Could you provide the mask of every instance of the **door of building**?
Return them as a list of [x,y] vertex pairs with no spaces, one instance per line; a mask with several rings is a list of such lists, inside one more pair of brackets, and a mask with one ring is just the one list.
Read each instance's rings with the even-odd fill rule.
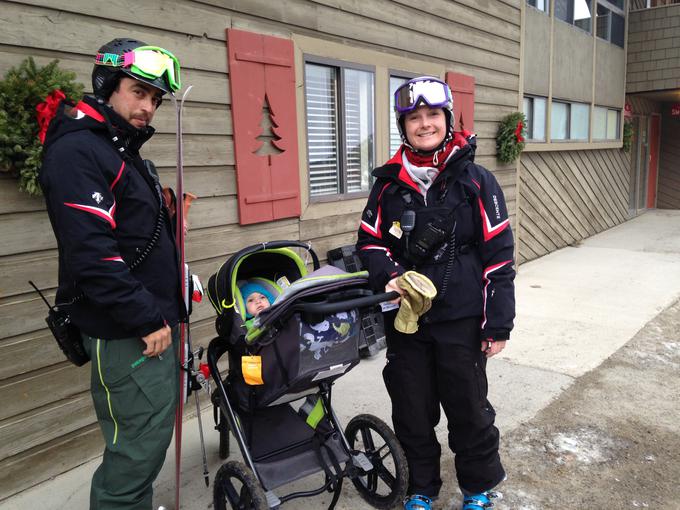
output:
[[649,166],[647,184],[647,191],[646,208],[655,208],[656,204],[658,172],[660,141],[660,134],[661,116],[657,114],[653,114],[650,119],[649,140]]
[[631,218],[646,208],[648,172],[649,148],[649,116],[634,116],[632,120],[633,124],[632,153],[630,171],[629,206],[629,215]]

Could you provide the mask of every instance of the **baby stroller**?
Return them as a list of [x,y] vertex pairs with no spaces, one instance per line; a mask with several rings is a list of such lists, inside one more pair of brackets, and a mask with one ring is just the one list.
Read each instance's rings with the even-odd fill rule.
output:
[[[330,510],[337,504],[344,477],[350,478],[360,495],[375,508],[391,508],[405,497],[408,480],[408,469],[404,453],[393,431],[377,417],[367,414],[354,417],[343,431],[332,406],[331,389],[334,381],[359,363],[359,339],[363,314],[374,309],[379,303],[396,297],[396,293],[374,294],[369,288],[366,272],[347,273],[333,266],[320,267],[318,257],[309,245],[294,241],[275,241],[247,247],[229,258],[209,280],[207,294],[217,313],[216,328],[218,336],[208,346],[208,363],[216,388],[212,395],[216,428],[220,434],[220,457],[226,459],[229,454],[229,431],[236,438],[244,463],[230,460],[219,469],[214,482],[214,506],[216,510],[231,508],[258,510],[273,509],[294,498],[318,495],[326,491],[333,493]],[[245,306],[238,286],[254,280],[268,287],[269,293],[276,297],[273,304],[246,324]],[[294,481],[318,473],[323,475],[322,485],[316,489],[283,494],[274,491]],[[308,274],[306,264],[294,249],[300,249],[312,260],[314,271]],[[227,353],[228,369],[226,377],[222,377],[220,358]]]

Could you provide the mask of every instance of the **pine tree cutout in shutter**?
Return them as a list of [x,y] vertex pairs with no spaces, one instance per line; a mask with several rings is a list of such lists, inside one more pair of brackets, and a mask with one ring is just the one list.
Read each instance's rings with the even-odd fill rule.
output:
[[278,125],[275,119],[275,115],[269,104],[268,98],[265,94],[264,104],[262,110],[262,118],[260,123],[261,133],[256,139],[261,142],[260,147],[254,153],[260,156],[276,156],[284,151],[276,145],[280,143],[281,139],[277,131]]

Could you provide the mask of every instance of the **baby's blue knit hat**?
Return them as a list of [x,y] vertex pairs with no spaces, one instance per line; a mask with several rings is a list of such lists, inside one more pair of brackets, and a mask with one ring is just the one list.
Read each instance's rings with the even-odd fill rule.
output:
[[[255,282],[248,282],[240,287],[240,291],[243,299],[244,309],[248,298],[252,293],[256,292],[261,294],[265,296],[269,301],[270,305],[274,304],[274,298],[268,289],[265,288],[262,284]],[[252,314],[248,313],[246,309],[246,318],[251,318]]]

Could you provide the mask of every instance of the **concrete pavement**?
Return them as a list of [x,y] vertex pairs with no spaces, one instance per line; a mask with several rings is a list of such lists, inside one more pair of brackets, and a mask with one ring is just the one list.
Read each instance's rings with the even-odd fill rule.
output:
[[[576,246],[563,249],[521,266],[517,281],[517,312],[516,327],[506,350],[489,364],[490,399],[498,412],[497,424],[504,434],[517,428],[554,400],[578,378],[597,367],[634,336],[643,326],[680,297],[680,211],[649,211],[641,216],[593,237]],[[384,353],[366,361],[336,383],[334,394],[334,408],[345,423],[356,414],[370,412],[389,422],[390,405],[380,377],[385,358]],[[1,509],[23,509],[35,507],[48,510],[87,508],[90,476],[99,462],[93,461],[0,503]],[[203,483],[201,461],[195,419],[184,423],[185,437],[183,463],[183,509],[194,510],[212,508],[211,491]],[[172,508],[174,476],[173,456],[169,452],[168,461],[157,481],[156,504]],[[458,500],[452,470],[452,454],[444,447],[443,462],[445,484],[438,508],[451,508]],[[211,479],[221,463],[217,455],[217,433],[211,430],[212,413],[207,409],[203,414]],[[337,508],[341,510],[369,508],[359,497],[350,483],[346,483]],[[290,502],[289,507],[303,510],[325,508],[331,499],[326,495]],[[446,428],[443,422],[438,428],[439,440],[446,445]],[[319,479],[308,479],[297,483],[296,488],[306,488]],[[232,440],[232,452],[236,458],[235,445]]]

